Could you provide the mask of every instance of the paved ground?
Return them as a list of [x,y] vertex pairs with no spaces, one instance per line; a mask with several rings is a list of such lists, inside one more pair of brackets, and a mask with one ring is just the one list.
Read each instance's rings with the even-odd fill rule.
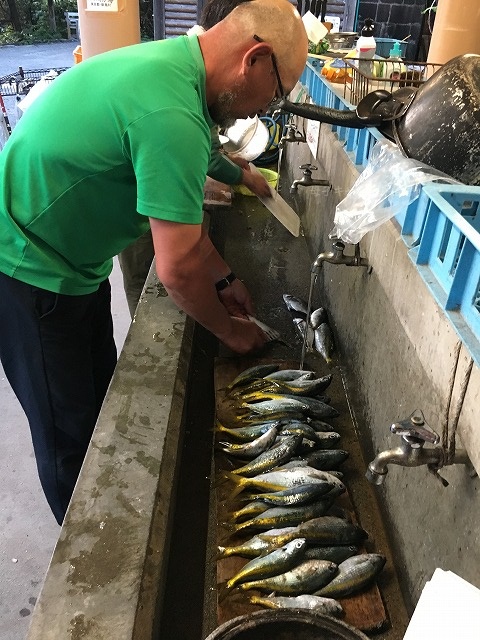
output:
[[[2,442],[0,449],[0,640],[23,640],[27,632],[29,621],[60,529],[53,518],[41,490],[36,471],[28,426],[25,416],[8,383],[0,366],[0,404],[2,416],[0,431]],[[73,65],[73,51],[79,42],[73,41],[53,44],[17,46],[0,46],[0,78],[17,70],[20,65],[24,70],[66,67]],[[116,264],[111,278],[112,288],[112,306],[117,347],[121,348],[131,320],[124,296],[119,269]],[[15,124],[15,99],[9,100],[8,109]]]

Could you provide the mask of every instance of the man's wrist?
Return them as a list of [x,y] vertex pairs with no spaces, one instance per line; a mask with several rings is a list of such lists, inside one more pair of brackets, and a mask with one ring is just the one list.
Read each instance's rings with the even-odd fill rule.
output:
[[217,291],[218,292],[222,291],[224,289],[232,284],[232,283],[236,278],[235,274],[231,271],[229,274],[214,284]]

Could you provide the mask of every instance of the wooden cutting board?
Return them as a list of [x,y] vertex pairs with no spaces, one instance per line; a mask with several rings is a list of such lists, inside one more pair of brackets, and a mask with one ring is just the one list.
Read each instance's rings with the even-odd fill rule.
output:
[[[378,632],[385,629],[388,624],[388,619],[379,588],[376,583],[364,592],[339,600],[345,612],[344,621],[365,632]],[[217,418],[227,423],[232,416],[231,400],[225,398],[225,387],[242,371],[263,362],[239,358],[216,359],[214,375],[215,379],[216,411]],[[244,538],[234,537],[222,523],[226,521],[228,514],[245,505],[227,500],[233,488],[230,483],[218,481],[215,489],[217,517],[217,544],[225,546],[232,546]],[[218,626],[235,617],[262,609],[248,601],[248,594],[235,592],[222,599],[220,588],[217,593],[217,620]],[[221,585],[238,572],[248,560],[237,556],[217,560],[217,584]],[[347,493],[337,498],[335,504],[347,510],[351,515],[352,521],[358,523],[353,506]],[[217,476],[224,470],[232,468],[227,457],[223,453],[215,452],[215,469]],[[298,363],[270,360],[279,364],[281,369],[298,368]],[[326,392],[332,395],[332,406],[337,406],[331,388]],[[249,594],[261,594],[252,590]],[[324,371],[317,375],[325,375]],[[366,552],[363,548],[359,552]],[[348,461],[343,466],[348,465]]]

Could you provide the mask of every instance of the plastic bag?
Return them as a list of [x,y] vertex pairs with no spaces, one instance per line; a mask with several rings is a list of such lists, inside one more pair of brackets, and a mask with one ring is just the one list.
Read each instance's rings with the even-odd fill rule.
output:
[[385,140],[377,142],[373,148],[367,165],[345,198],[337,205],[334,220],[335,225],[331,234],[348,244],[357,244],[363,236],[394,216],[404,211],[420,194],[421,185],[435,180],[458,185],[457,181],[429,166],[415,160],[404,157],[398,148],[394,143]]

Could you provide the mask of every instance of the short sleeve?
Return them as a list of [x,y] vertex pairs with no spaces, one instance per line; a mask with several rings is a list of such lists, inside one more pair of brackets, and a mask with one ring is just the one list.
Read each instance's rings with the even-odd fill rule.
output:
[[183,223],[198,224],[202,222],[203,189],[210,157],[210,131],[204,119],[194,112],[178,109],[164,109],[148,114],[129,126],[124,139],[124,150],[132,162],[137,184],[137,212],[146,216]]

